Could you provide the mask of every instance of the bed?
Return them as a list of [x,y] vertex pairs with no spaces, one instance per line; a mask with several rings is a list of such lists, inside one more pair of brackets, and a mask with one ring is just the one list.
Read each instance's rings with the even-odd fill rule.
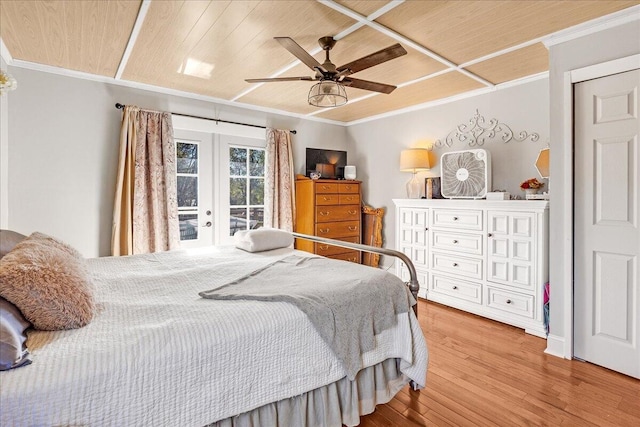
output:
[[[87,265],[93,284],[96,311],[91,321],[81,328],[55,331],[29,330],[27,344],[33,364],[0,372],[0,424],[4,426],[84,425],[277,426],[358,425],[360,416],[372,412],[377,404],[386,403],[410,381],[415,389],[425,385],[428,356],[426,344],[413,310],[394,311],[393,323],[375,332],[373,346],[363,347],[350,364],[302,310],[290,301],[255,299],[208,299],[200,294],[208,292],[218,296],[216,291],[250,278],[261,280],[263,272],[292,261],[341,273],[349,263],[326,259],[285,247],[253,253],[229,246],[142,255],[88,259]],[[358,279],[347,285],[354,287],[341,298],[347,307],[362,306],[362,299],[372,299],[367,289],[375,286]],[[397,277],[377,269],[374,279],[385,284],[384,298],[399,298]],[[358,278],[370,274],[362,270],[355,271]],[[353,268],[375,270],[368,267],[353,264]],[[322,283],[316,274],[310,281]]]

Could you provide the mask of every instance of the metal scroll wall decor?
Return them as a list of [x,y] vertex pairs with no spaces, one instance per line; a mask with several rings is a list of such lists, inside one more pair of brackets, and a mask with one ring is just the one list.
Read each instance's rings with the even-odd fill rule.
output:
[[468,124],[460,124],[454,130],[449,133],[444,141],[436,140],[434,144],[434,148],[452,147],[455,142],[467,143],[470,147],[483,146],[486,142],[495,141],[507,143],[513,140],[518,141],[524,141],[528,139],[532,142],[539,141],[539,134],[522,131],[516,135],[508,125],[500,122],[494,118],[486,122],[484,117],[480,115],[477,109],[474,115],[470,120]]

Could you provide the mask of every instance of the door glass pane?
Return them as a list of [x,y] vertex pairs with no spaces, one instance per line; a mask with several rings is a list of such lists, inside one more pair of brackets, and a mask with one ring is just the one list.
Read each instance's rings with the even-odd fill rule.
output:
[[230,205],[247,205],[247,182],[245,178],[230,178]]
[[259,177],[264,176],[264,170],[265,150],[249,150],[250,176],[254,176]]
[[250,227],[253,229],[259,228],[263,226],[264,214],[264,208],[260,207],[261,208],[250,208]]
[[243,230],[247,230],[247,217],[246,219],[247,212],[246,208],[230,208],[230,235],[233,236],[236,231]]
[[198,145],[194,144],[178,142],[176,145],[176,161],[177,173],[196,174],[198,173]]
[[180,236],[180,240],[196,240],[198,237],[198,214],[179,214],[179,222]]
[[177,187],[178,207],[198,207],[198,180],[197,176],[177,176]]
[[264,178],[250,178],[250,205],[264,205]]
[[247,150],[243,148],[235,147],[231,147],[229,152],[230,160],[230,176],[243,176],[247,174]]

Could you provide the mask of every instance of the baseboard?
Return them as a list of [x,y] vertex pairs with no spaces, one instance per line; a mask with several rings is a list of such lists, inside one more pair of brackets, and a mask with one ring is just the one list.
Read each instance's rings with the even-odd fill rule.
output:
[[562,358],[564,358],[564,338],[559,336],[549,334],[547,338],[547,346],[544,352],[546,354]]

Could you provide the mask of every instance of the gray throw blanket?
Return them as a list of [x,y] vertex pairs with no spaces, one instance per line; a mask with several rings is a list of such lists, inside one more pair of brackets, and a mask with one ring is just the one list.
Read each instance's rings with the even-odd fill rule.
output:
[[406,285],[397,277],[385,271],[347,262],[340,262],[323,258],[311,258],[291,255],[217,288],[199,293],[202,298],[222,300],[250,300],[288,302],[295,305],[307,315],[316,329],[344,366],[351,381],[362,367],[361,354],[375,348],[375,335],[395,325],[397,314],[408,312],[415,302]]

